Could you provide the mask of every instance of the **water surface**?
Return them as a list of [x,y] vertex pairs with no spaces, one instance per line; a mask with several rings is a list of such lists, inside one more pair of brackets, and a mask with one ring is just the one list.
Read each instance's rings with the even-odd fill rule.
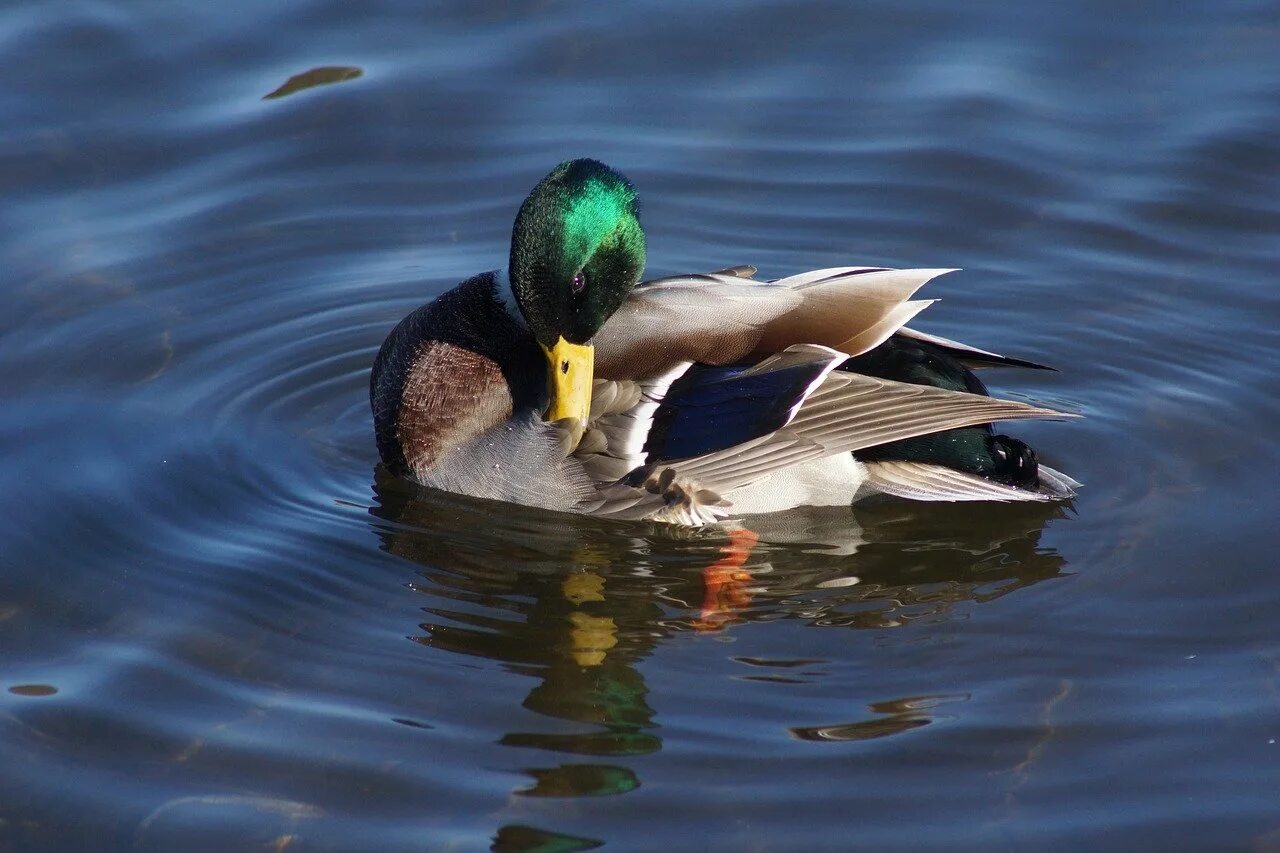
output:
[[[703,849],[1280,846],[1280,579],[1274,571],[1280,167],[1280,5],[1262,2],[1181,4],[713,3],[692,4],[193,2],[107,4],[61,0],[0,9],[0,45],[9,79],[0,94],[0,395],[0,847],[82,849]],[[641,189],[653,275],[752,262],[767,276],[844,263],[965,268],[933,285],[925,329],[1062,367],[1058,375],[1009,370],[992,378],[996,392],[1085,413],[1083,422],[1010,427],[1087,486],[1072,506],[931,506],[892,501],[790,514],[763,524],[749,553],[722,535],[559,517],[419,492],[377,470],[365,387],[374,351],[398,317],[470,274],[501,264],[518,201],[555,162],[595,156],[625,171]]]

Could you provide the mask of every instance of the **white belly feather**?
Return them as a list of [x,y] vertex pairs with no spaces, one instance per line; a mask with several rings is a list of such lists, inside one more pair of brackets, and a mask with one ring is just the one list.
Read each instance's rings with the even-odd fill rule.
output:
[[729,511],[731,515],[766,513],[792,509],[799,506],[821,506],[850,505],[866,475],[866,468],[848,453],[840,453],[832,456],[780,470],[762,480],[729,492],[723,496],[733,504]]

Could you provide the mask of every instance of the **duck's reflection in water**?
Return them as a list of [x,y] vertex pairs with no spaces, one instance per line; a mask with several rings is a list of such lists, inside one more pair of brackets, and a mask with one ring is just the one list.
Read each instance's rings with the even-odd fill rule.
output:
[[[814,626],[888,628],[922,618],[945,618],[959,603],[990,600],[1062,573],[1063,559],[1038,543],[1045,522],[1064,513],[1056,505],[922,504],[888,501],[848,508],[817,508],[743,519],[740,529],[679,530],[657,525],[606,522],[472,500],[418,488],[380,473],[376,479],[378,530],[386,550],[417,563],[416,589],[428,599],[418,642],[437,649],[494,660],[538,679],[523,706],[548,717],[587,725],[580,732],[510,732],[502,744],[576,756],[619,757],[654,752],[662,745],[645,682],[635,664],[675,633],[729,630],[735,623],[793,618]],[[640,784],[629,769],[602,763],[573,763],[551,768],[531,768],[530,796],[623,793]],[[870,710],[890,718],[861,727],[792,730],[797,737],[822,740],[880,737],[928,724],[930,707],[954,697],[900,697],[883,700]]]

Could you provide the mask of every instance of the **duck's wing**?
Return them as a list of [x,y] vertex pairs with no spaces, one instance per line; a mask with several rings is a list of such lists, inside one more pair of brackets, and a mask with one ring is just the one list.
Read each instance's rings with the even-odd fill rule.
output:
[[[712,277],[744,279],[756,284],[764,283],[797,288],[805,288],[834,283],[847,284],[847,278],[875,273],[932,273],[936,275],[951,270],[897,270],[875,267],[841,267],[816,270],[769,282],[754,282],[757,268],[749,265],[740,265],[717,270],[706,275]],[[932,344],[946,351],[972,369],[1000,366],[1056,371],[1056,368],[1029,360],[1011,357],[903,326],[895,334]],[[645,286],[662,284],[692,278],[685,276],[646,282]],[[863,279],[855,284],[863,285],[875,279]]]
[[[656,463],[676,468],[678,474],[724,492],[744,486],[789,465],[939,431],[998,421],[1035,418],[1069,418],[1073,415],[1022,403],[830,370],[842,360],[842,353],[829,351],[819,379],[804,394],[790,419],[778,429],[744,442],[709,450],[694,457],[679,459],[660,453]],[[826,348],[804,345],[792,349],[810,350],[816,357]],[[714,424],[720,419],[720,410],[707,413],[706,418]]]
[[749,265],[738,265],[736,266],[728,267],[713,271],[708,275],[718,275],[735,277],[745,279],[753,279],[758,271],[756,267]]
[[1022,403],[833,371],[848,355],[821,345],[799,343],[750,367],[726,368],[685,363],[645,383],[620,383],[607,392],[615,403],[604,404],[575,455],[601,488],[586,512],[621,517],[648,517],[659,511],[669,512],[667,519],[698,525],[729,511],[721,495],[793,465],[918,435],[1000,420],[1073,417],[1066,414]]
[[880,492],[913,500],[950,502],[969,501],[1053,501],[1071,498],[1082,484],[1064,474],[1044,465],[1038,465],[1038,482],[1035,489],[1021,488],[992,481],[980,476],[933,464],[903,461],[864,462],[867,472],[866,485]]
[[897,270],[861,267],[841,267],[813,271],[767,283],[739,275],[748,271],[739,267],[716,273],[657,279],[639,284],[595,337],[595,372],[600,378],[613,380],[650,379],[663,374],[682,362],[724,366],[745,360],[757,360],[795,344],[819,344],[853,356],[873,349],[931,303],[910,298],[926,282],[952,269]]

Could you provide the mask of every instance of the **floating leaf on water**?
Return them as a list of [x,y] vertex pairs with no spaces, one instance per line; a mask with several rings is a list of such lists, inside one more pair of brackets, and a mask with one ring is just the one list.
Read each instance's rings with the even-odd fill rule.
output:
[[392,718],[392,721],[399,724],[415,728],[429,730],[435,728],[435,727],[427,723],[407,718]]
[[320,66],[292,76],[281,86],[264,96],[263,100],[280,98],[312,87],[342,82],[360,77],[363,73],[362,68],[351,66]]
[[41,697],[53,695],[58,692],[57,688],[52,685],[44,684],[21,684],[8,687],[9,692],[16,695],[32,697]]

